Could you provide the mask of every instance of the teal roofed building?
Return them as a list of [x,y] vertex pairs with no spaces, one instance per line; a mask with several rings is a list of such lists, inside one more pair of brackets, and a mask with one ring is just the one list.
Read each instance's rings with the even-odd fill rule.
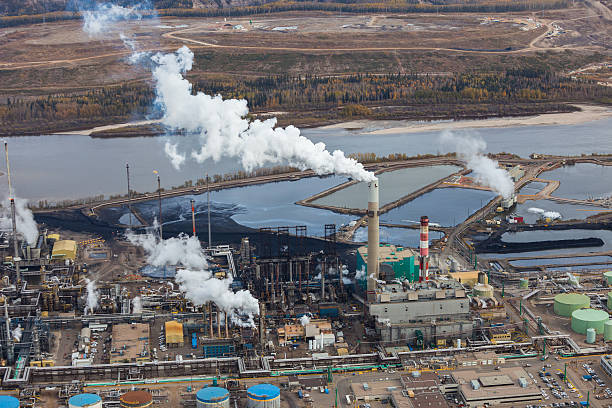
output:
[[[380,244],[379,256],[380,260],[380,279],[390,281],[395,279],[406,280],[410,282],[418,282],[419,278],[419,266],[417,253],[413,249],[387,244]],[[358,248],[357,253],[357,271],[364,270],[366,273],[358,276],[363,276],[358,282],[359,286],[365,290],[367,273],[367,266],[368,245]]]

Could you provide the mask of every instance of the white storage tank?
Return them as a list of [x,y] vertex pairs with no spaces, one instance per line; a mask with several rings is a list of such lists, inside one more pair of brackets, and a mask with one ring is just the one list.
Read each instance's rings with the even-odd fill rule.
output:
[[20,403],[18,399],[12,396],[2,395],[0,395],[0,408],[18,408],[20,407]]
[[280,389],[272,384],[260,384],[250,387],[247,391],[247,408],[280,408]]
[[196,394],[196,403],[197,408],[230,408],[230,394],[228,390],[224,388],[218,387],[207,387],[199,390]]
[[95,394],[87,393],[79,394],[74,396],[69,399],[68,404],[69,408],[102,408],[102,401],[101,397]]

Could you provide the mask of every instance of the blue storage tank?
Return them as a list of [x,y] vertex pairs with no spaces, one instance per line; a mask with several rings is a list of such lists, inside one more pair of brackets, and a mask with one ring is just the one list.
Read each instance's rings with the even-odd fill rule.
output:
[[18,399],[14,397],[10,396],[2,395],[0,397],[0,408],[18,408],[20,407],[20,403]]
[[74,396],[70,398],[68,402],[69,408],[102,408],[102,400],[99,395],[88,393],[80,394]]
[[280,408],[280,389],[272,384],[264,384],[266,383],[252,386],[247,391],[247,408]]
[[199,390],[196,394],[196,400],[197,408],[229,408],[230,404],[230,394],[228,390],[224,388],[211,386]]

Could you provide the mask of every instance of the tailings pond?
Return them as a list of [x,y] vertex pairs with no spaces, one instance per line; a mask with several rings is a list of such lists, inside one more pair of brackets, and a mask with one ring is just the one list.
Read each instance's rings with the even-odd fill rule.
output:
[[430,223],[437,224],[444,227],[449,227],[454,226],[462,222],[470,215],[487,204],[491,200],[496,197],[495,193],[488,191],[471,189],[457,188],[439,188],[420,196],[409,202],[401,206],[395,208],[386,213],[380,215],[380,223],[401,224],[405,225],[419,223],[420,217],[424,215],[429,216]]
[[[462,169],[461,167],[446,165],[441,166],[432,166],[408,168],[401,169],[390,172],[385,172],[378,175],[380,183],[380,196],[379,198],[381,207],[428,185],[446,177]],[[364,197],[368,197],[368,189],[366,183],[358,183],[311,202],[314,204],[339,207],[344,208],[358,208],[363,209],[367,208],[367,202],[364,202]]]

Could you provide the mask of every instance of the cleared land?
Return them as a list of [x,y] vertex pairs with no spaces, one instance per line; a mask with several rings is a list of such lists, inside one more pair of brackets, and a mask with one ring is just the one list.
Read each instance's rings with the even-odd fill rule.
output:
[[[111,95],[136,95],[147,103],[152,97],[149,71],[146,67],[130,65],[127,59],[131,52],[119,38],[122,33],[137,42],[139,51],[170,51],[187,44],[196,54],[194,70],[187,75],[192,82],[200,81],[201,89],[214,90],[228,96],[245,96],[241,88],[231,88],[232,81],[279,75],[313,75],[331,77],[358,73],[383,74],[393,73],[442,76],[471,73],[497,73],[516,68],[565,74],[572,72],[576,77],[594,79],[604,84],[610,84],[610,34],[605,5],[597,1],[586,4],[578,3],[572,9],[514,13],[391,14],[350,14],[338,15],[327,12],[290,12],[239,18],[188,18],[166,17],[160,19],[125,22],[104,33],[102,37],[88,37],[81,29],[81,21],[75,20],[0,29],[0,124],[13,134],[80,129],[139,119],[147,112],[143,105],[137,109],[114,97],[125,109],[96,116],[97,108],[66,109],[55,119],[22,117],[3,109],[3,105],[17,101],[36,102],[51,95],[62,103],[77,103],[79,96],[89,98],[94,91]],[[565,111],[553,103],[569,100],[548,99],[539,106],[516,103],[515,111],[496,109],[497,101],[477,100],[475,105],[463,108],[443,107],[441,117],[480,117]],[[256,111],[276,110],[297,112],[297,122],[305,125],[340,120],[340,116],[329,117],[330,106],[274,105],[267,103]],[[435,117],[419,108],[398,109],[394,107],[380,118]],[[394,100],[380,100],[365,103],[371,108],[394,105]],[[604,102],[610,98],[600,91],[595,100],[576,98],[581,102]]]

